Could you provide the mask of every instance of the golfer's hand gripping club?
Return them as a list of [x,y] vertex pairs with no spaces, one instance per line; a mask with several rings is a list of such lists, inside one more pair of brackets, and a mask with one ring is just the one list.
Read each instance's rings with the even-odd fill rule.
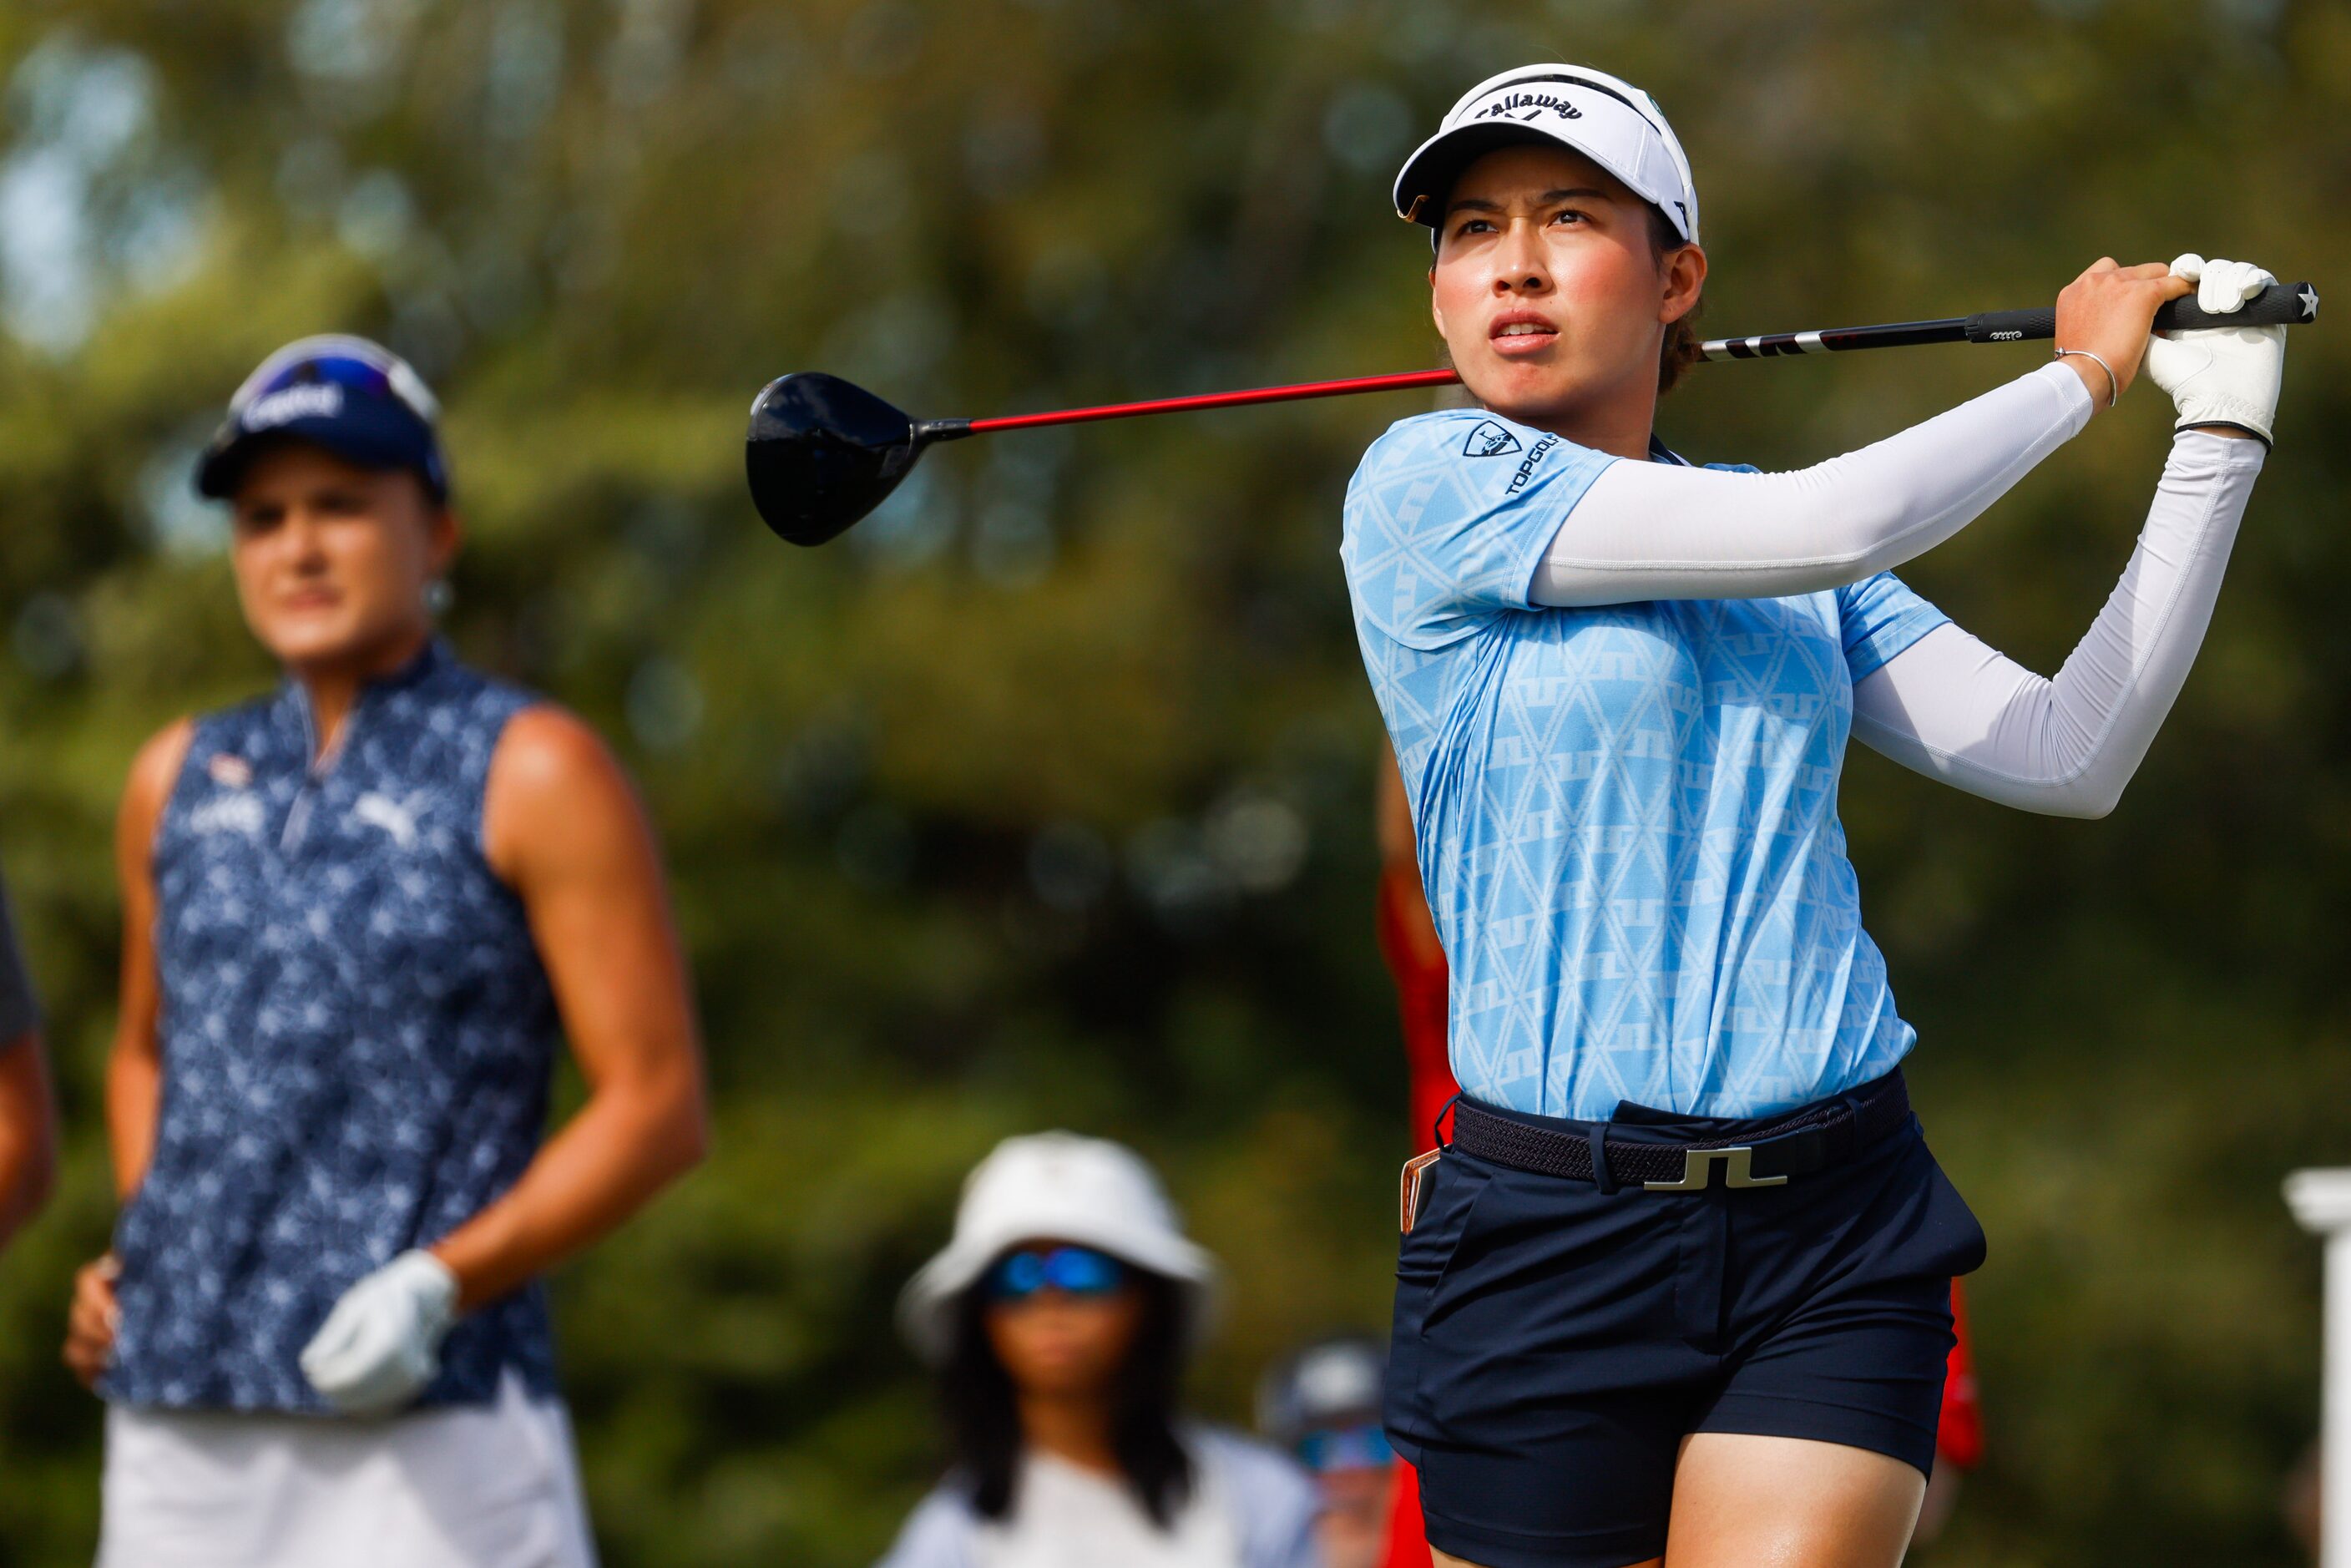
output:
[[2110,257],[2103,257],[2059,293],[2054,310],[2053,331],[2056,351],[2082,379],[2098,409],[2111,407],[2136,380],[2157,312],[2162,306],[2192,291],[2192,286],[2158,262],[2121,267]]
[[[2282,324],[2195,329],[2151,339],[2145,350],[2148,376],[2173,398],[2178,415],[2175,429],[2217,424],[2246,431],[2269,446],[2282,379],[2286,331]],[[2225,317],[2237,312],[2277,282],[2270,273],[2250,263],[2203,258],[2189,252],[2170,264],[2173,276],[2196,286],[2197,305],[2207,314]]]

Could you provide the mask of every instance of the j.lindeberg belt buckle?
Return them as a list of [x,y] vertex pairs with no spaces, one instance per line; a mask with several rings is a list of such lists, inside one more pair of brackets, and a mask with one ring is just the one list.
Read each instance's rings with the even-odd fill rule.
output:
[[1677,1182],[1645,1182],[1645,1190],[1656,1192],[1704,1191],[1708,1186],[1710,1170],[1718,1160],[1723,1165],[1725,1188],[1769,1187],[1786,1184],[1788,1176],[1758,1176],[1751,1175],[1752,1146],[1735,1146],[1686,1150],[1683,1178]]

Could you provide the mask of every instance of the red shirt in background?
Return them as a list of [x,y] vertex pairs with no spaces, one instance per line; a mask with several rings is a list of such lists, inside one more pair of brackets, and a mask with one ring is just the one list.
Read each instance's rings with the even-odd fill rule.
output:
[[1378,943],[1397,991],[1408,1071],[1408,1096],[1416,1154],[1435,1148],[1435,1126],[1447,1103],[1459,1092],[1450,1070],[1447,1033],[1448,998],[1447,961],[1428,915],[1416,873],[1408,866],[1390,865],[1382,872],[1377,893]]
[[[1427,911],[1416,868],[1407,861],[1384,866],[1376,894],[1379,946],[1397,989],[1408,1071],[1408,1097],[1416,1153],[1435,1147],[1435,1127],[1444,1106],[1459,1090],[1450,1071],[1447,1035],[1448,968]],[[1399,1457],[1384,1568],[1434,1568],[1421,1511],[1416,1469]]]

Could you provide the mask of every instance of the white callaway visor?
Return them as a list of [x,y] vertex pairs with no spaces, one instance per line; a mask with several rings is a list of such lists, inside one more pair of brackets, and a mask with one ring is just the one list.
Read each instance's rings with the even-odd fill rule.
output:
[[1394,203],[1400,217],[1436,228],[1441,225],[1445,200],[1459,174],[1473,160],[1498,147],[1531,141],[1551,141],[1585,155],[1664,213],[1686,241],[1698,240],[1698,201],[1687,158],[1661,111],[1648,94],[1612,75],[1575,66],[1552,64],[1522,67],[1483,81],[1457,101],[1434,134],[1405,161],[1394,187]]

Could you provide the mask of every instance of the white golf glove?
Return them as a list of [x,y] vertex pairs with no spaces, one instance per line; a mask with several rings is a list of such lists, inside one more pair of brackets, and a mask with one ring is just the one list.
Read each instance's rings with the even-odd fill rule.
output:
[[[2210,423],[2232,425],[2252,432],[2268,446],[2281,384],[2286,328],[2273,326],[2197,329],[2151,337],[2143,361],[2148,376],[2173,398],[2178,413],[2176,430]],[[2230,313],[2276,280],[2270,273],[2249,263],[2203,258],[2190,252],[2171,263],[2171,274],[2199,283],[2195,302],[2206,312]]]
[[440,1345],[455,1321],[459,1288],[452,1270],[427,1252],[411,1249],[355,1283],[341,1297],[299,1356],[300,1368],[316,1390],[339,1411],[356,1416],[387,1415],[405,1405],[437,1375]]

